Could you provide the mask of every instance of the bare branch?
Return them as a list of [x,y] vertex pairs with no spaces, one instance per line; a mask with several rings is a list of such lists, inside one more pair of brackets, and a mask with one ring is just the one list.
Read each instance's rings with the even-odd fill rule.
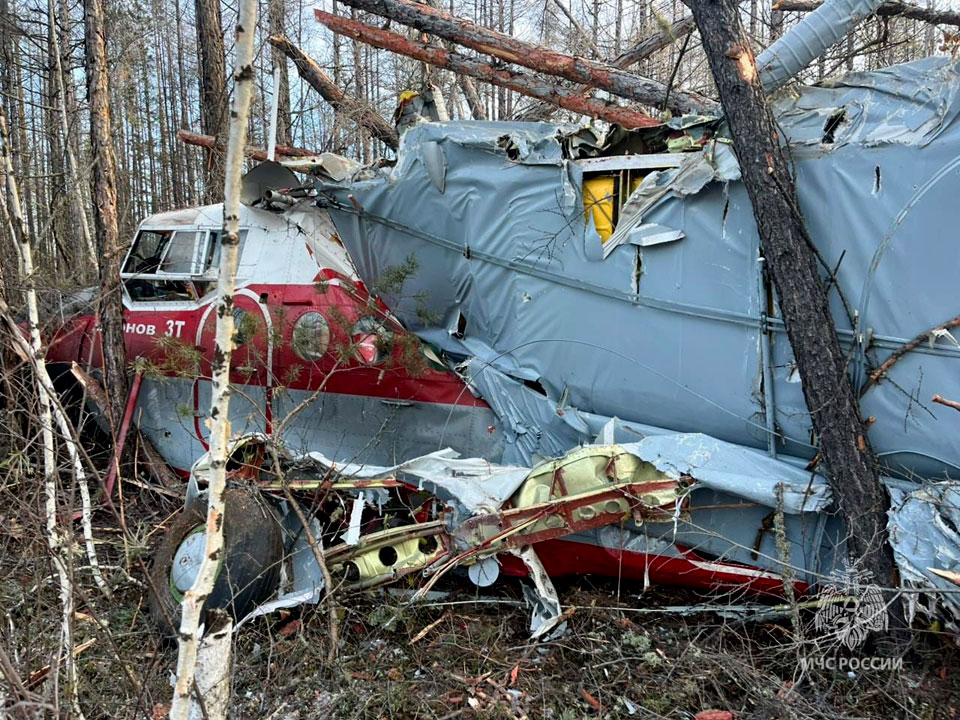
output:
[[343,0],[344,4],[377,14],[496,58],[540,72],[606,91],[623,98],[651,106],[660,106],[670,98],[670,109],[682,113],[703,111],[717,108],[716,103],[698,94],[674,90],[672,93],[661,83],[605,63],[562,53],[546,47],[519,40],[433,7],[408,0]]
[[[960,26],[960,12],[947,10],[935,10],[897,1],[889,1],[883,3],[874,13],[882,17],[900,17],[924,21],[930,23]],[[774,4],[773,8],[778,11],[811,12],[819,8],[823,4],[814,0],[782,0]]]
[[548,83],[533,75],[504,67],[496,67],[488,63],[437,47],[408,39],[404,36],[315,9],[316,17],[320,22],[336,32],[367,44],[401,54],[441,68],[468,75],[531,97],[546,101],[580,114],[596,117],[631,128],[656,126],[660,122],[645,114],[628,108],[585,98],[572,90]]
[[273,35],[267,39],[275,47],[293,61],[301,77],[338,111],[348,114],[375,137],[393,149],[398,148],[399,138],[397,130],[383,118],[367,103],[348,95],[322,70],[318,64],[297,46],[285,37],[280,35]]

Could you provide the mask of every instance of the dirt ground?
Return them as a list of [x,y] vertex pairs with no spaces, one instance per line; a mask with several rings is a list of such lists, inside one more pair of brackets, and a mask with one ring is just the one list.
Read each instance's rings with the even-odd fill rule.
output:
[[[810,616],[802,615],[798,632],[788,620],[747,624],[709,611],[683,615],[676,606],[742,604],[751,598],[704,596],[687,591],[584,577],[559,579],[557,589],[569,617],[562,635],[532,643],[519,580],[503,580],[483,591],[454,576],[437,587],[443,594],[416,606],[406,604],[408,586],[336,600],[341,621],[338,659],[328,664],[329,628],[326,609],[313,607],[259,619],[243,627],[236,636],[232,717],[288,720],[314,718],[426,719],[517,718],[693,718],[707,709],[731,712],[702,719],[885,718],[955,718],[960,704],[960,665],[955,644],[935,627],[915,631],[901,670],[804,669],[804,658],[872,656],[869,644],[850,654],[815,637]],[[101,510],[95,519],[98,550],[115,593],[109,600],[94,586],[77,547],[77,607],[74,623],[81,687],[81,705],[87,718],[162,718],[168,706],[177,647],[161,638],[148,614],[142,576],[149,554],[180,504],[174,498],[125,484],[121,507],[128,531],[125,541],[114,518]],[[20,677],[34,693],[49,692],[50,656],[59,641],[59,599],[42,531],[15,509],[23,502],[39,508],[38,481],[26,478],[0,487],[0,643]]]

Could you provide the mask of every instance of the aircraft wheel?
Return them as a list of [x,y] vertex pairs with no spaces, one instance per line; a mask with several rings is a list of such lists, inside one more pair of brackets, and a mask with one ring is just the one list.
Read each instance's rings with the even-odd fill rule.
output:
[[[241,618],[276,592],[283,555],[283,539],[281,529],[274,511],[258,492],[245,489],[228,489],[225,494],[224,529],[224,547],[213,590],[204,605],[204,611],[211,609],[225,609],[235,619]],[[201,501],[181,513],[172,524],[153,555],[150,573],[149,605],[151,614],[166,635],[176,636],[179,630],[183,595],[196,578],[203,555],[205,539],[206,501]]]

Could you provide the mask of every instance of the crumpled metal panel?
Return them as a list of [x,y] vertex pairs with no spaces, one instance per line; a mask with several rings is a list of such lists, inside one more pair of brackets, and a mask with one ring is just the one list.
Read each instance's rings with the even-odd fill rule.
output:
[[[678,187],[645,204],[638,220],[683,232],[683,239],[650,247],[620,244],[604,260],[601,241],[582,211],[580,168],[563,157],[565,127],[474,122],[425,124],[406,133],[396,167],[367,182],[321,187],[334,206],[330,211],[363,279],[368,283],[412,253],[420,261],[420,271],[404,285],[404,297],[386,300],[410,328],[448,354],[500,372],[511,382],[486,382],[478,367],[470,368],[471,381],[518,440],[508,462],[528,461],[592,438],[564,418],[613,418],[760,447],[768,445],[767,412],[774,414],[778,452],[799,457],[812,457],[811,426],[783,326],[776,317],[766,318],[757,232],[748,197],[727,161],[698,187]],[[960,135],[957,67],[938,57],[869,73],[855,73],[778,101],[778,118],[792,145],[800,202],[812,237],[860,321],[859,334],[873,342],[867,352],[874,367],[905,341],[960,312],[951,210],[960,191]],[[898,361],[888,380],[865,392],[864,413],[876,417],[869,434],[891,474],[930,476],[960,468],[960,414],[929,405],[929,395],[960,396],[959,350],[943,338]],[[443,145],[447,165],[443,194],[435,188],[418,155],[425,141]],[[762,388],[764,324],[771,332],[774,407],[766,407]],[[835,289],[831,296],[841,342],[850,347],[855,335]],[[868,372],[861,349],[853,348],[855,381],[863,387]],[[505,395],[494,400],[485,386],[498,385]],[[562,422],[544,422],[548,407]]]
[[960,571],[960,490],[954,482],[926,483],[920,488],[890,486],[891,505],[888,524],[889,536],[904,585],[917,588],[934,588],[944,592],[907,596],[910,621],[917,612],[932,618],[945,618],[951,631],[960,631],[960,600],[956,594],[957,586],[930,570]]
[[659,470],[673,476],[688,475],[697,480],[700,486],[727,493],[770,507],[778,506],[778,492],[782,492],[782,506],[785,513],[794,514],[826,510],[832,501],[832,494],[824,478],[803,469],[772,458],[759,451],[723,442],[702,434],[669,434],[647,437],[638,442],[622,445],[623,449],[653,464]]

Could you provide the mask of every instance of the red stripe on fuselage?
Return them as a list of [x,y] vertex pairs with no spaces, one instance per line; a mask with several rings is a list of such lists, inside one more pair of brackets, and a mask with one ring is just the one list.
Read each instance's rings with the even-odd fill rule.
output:
[[[237,296],[234,307],[250,314],[256,331],[234,351],[231,382],[243,385],[278,386],[310,392],[320,389],[327,393],[361,395],[385,399],[479,407],[488,407],[487,403],[472,394],[457,374],[431,368],[425,358],[411,357],[411,348],[419,347],[419,340],[404,341],[414,337],[386,315],[379,303],[370,300],[364,288],[346,278],[334,277],[321,286],[303,285],[252,284],[241,288],[249,292]],[[209,378],[214,344],[215,313],[209,308],[211,300],[185,308],[179,303],[167,309],[163,303],[136,303],[124,309],[125,337],[128,358],[145,357],[167,376]],[[384,319],[396,339],[388,356],[374,366],[365,366],[356,359],[337,358],[350,343],[347,333],[354,321],[369,314]],[[52,341],[47,360],[53,362],[88,361],[95,367],[103,366],[99,334],[92,323],[75,318],[67,321]],[[320,312],[330,327],[330,347],[318,362],[309,362],[297,356],[290,341],[297,319],[309,312]],[[266,375],[267,342],[273,341],[271,378]],[[262,313],[264,305],[269,313],[273,331],[266,329]]]

